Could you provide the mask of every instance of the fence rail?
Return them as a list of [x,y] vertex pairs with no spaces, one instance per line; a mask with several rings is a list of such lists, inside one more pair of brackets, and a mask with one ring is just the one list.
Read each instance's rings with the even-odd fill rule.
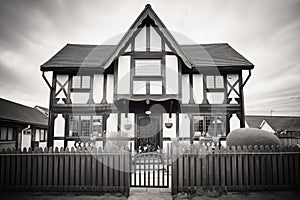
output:
[[109,153],[98,149],[92,149],[84,150],[72,148],[70,152],[68,148],[58,150],[57,147],[54,151],[52,148],[36,149],[33,152],[30,148],[22,151],[18,150],[3,150],[0,154],[0,187],[1,191],[37,191],[70,192],[77,192],[104,193],[108,192],[121,193],[129,196],[130,180],[130,162],[131,156],[129,152],[125,151],[113,153]]
[[174,147],[172,154],[173,159],[172,166],[172,194],[183,192],[194,193],[198,188],[207,189],[214,189],[232,191],[251,190],[267,190],[290,189],[300,189],[300,149],[296,147],[262,147],[252,146],[247,147],[230,148],[217,147],[213,150],[211,147],[199,148],[193,148],[188,152],[181,153]]

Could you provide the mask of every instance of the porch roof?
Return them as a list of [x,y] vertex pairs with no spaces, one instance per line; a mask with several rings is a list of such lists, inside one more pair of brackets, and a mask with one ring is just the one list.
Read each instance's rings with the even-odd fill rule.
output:
[[[103,64],[110,55],[115,48],[115,45],[91,45],[71,44],[67,44],[57,53],[45,63],[41,67],[41,71],[53,71],[65,69],[79,69],[80,67],[95,69],[99,70],[99,72],[104,72]],[[206,67],[234,67],[244,69],[252,69],[254,65],[232,48],[229,44],[225,43],[218,43],[216,44],[206,44],[184,45],[180,45],[181,48],[186,55],[192,62],[193,66],[200,69]]]

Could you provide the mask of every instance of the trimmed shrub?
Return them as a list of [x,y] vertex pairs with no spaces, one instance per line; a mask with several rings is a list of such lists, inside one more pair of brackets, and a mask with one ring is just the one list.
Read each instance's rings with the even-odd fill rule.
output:
[[239,128],[241,129],[236,129],[230,132],[227,137],[226,142],[227,142],[227,146],[242,146],[246,145],[247,146],[252,145],[250,146],[259,145],[257,146],[264,145],[262,146],[270,145],[268,146],[275,145],[281,145],[281,142],[277,136],[270,132],[263,130],[255,128]]

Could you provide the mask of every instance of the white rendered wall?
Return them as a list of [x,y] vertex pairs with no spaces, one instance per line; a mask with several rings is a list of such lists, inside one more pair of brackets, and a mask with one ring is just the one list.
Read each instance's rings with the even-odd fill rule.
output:
[[107,119],[106,126],[107,126],[106,129],[107,127],[106,135],[107,137],[111,137],[115,134],[113,133],[116,133],[118,129],[117,125],[118,127],[118,114],[116,113],[111,113]]
[[189,102],[190,94],[189,95],[190,91],[189,76],[190,75],[182,75],[182,103],[187,104]]
[[178,60],[176,56],[172,55],[166,55],[165,60],[166,66],[166,94],[178,94]]
[[114,75],[109,74],[108,76],[107,74],[107,89],[106,94],[107,92],[107,103],[113,103],[114,87]]
[[23,147],[27,148],[31,147],[31,134],[24,134],[24,130],[22,133],[22,134],[21,149],[25,148]]
[[118,80],[117,93],[120,94],[129,94],[130,92],[130,63],[131,57],[129,56],[121,56],[120,58],[119,56],[118,67]]
[[93,86],[93,98],[95,103],[97,104],[101,103],[102,97],[103,99],[103,75],[101,74],[96,74],[94,75]]
[[[176,114],[173,113],[171,119],[169,119],[169,114],[165,113],[163,113],[163,125],[162,123],[163,129],[163,137],[167,137],[174,138],[176,137]],[[171,128],[167,128],[165,125],[166,122],[170,122],[174,124],[172,126]]]
[[[121,125],[120,130],[125,133],[126,133],[128,137],[134,137],[135,125],[135,114],[133,113],[128,113],[128,118],[125,118],[125,113],[122,113],[121,116]],[[129,130],[125,129],[124,125],[126,124],[131,124],[131,128]]]
[[179,117],[179,137],[190,137],[190,119],[188,115],[189,114],[181,114],[180,112]]
[[194,74],[193,77],[193,94],[194,102],[197,104],[201,104],[203,100],[203,75],[201,74]]
[[240,121],[236,114],[233,114],[231,118],[230,119],[230,131],[232,131],[236,129],[240,128]]
[[64,131],[65,133],[65,120],[62,115],[63,114],[58,114],[56,118],[55,117],[54,126],[54,137],[63,137],[65,136]]

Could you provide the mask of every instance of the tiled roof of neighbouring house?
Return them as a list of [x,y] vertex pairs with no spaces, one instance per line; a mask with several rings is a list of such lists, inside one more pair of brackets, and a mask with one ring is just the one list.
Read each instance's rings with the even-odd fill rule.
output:
[[48,122],[48,120],[47,116],[43,114],[39,111],[37,109],[26,106],[10,101],[0,98],[0,120],[10,121],[22,123],[31,124],[36,125],[47,126]]
[[249,126],[249,127],[258,128],[264,120],[276,131],[278,132],[286,130],[289,131],[300,131],[300,117],[288,116],[246,116],[246,121]]
[[[91,67],[101,67],[103,63],[106,59],[111,54],[115,47],[115,45],[88,45],[68,44],[61,49],[61,50],[45,63],[41,67],[41,71],[50,71],[59,68],[68,68]],[[207,67],[240,67],[246,69],[252,69],[254,65],[236,51],[229,45],[226,43],[220,43],[218,44],[208,44],[186,45],[180,45],[182,50],[196,68]]]

